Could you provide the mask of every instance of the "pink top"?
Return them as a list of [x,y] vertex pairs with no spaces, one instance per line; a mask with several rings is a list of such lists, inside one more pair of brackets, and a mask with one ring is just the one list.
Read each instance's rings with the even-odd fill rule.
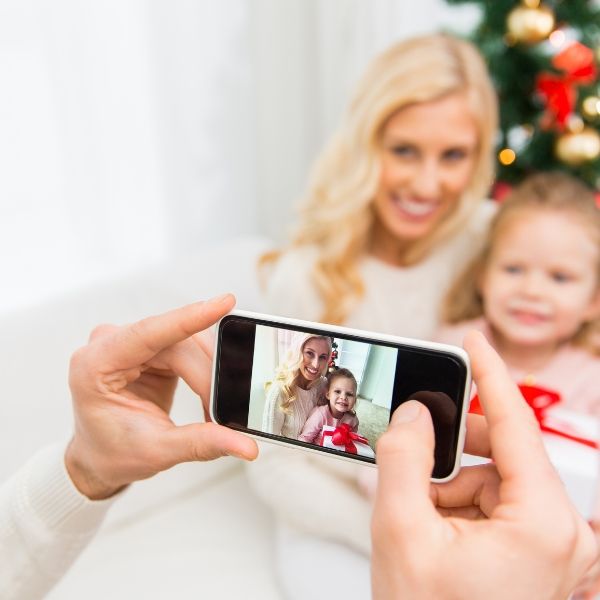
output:
[[[542,368],[532,373],[515,367],[507,366],[512,378],[518,383],[526,383],[544,388],[557,393],[561,396],[561,406],[567,409],[582,413],[600,416],[600,358],[582,349],[573,346],[568,343],[559,348],[550,361]],[[492,332],[484,318],[480,318],[449,326],[442,327],[434,338],[437,341],[461,346],[465,334],[472,329],[480,330],[493,345],[494,341]]]
[[298,438],[299,440],[320,445],[322,445],[323,437],[323,426],[329,426],[336,427],[343,423],[347,423],[351,428],[353,432],[357,432],[359,421],[357,417],[353,412],[344,413],[340,419],[335,418],[331,413],[329,405],[322,405],[314,408],[311,412]]

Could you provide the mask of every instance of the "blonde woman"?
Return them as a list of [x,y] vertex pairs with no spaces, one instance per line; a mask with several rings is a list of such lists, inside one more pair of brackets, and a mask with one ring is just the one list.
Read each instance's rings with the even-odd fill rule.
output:
[[326,381],[325,376],[331,355],[332,340],[328,337],[302,333],[296,333],[284,359],[277,369],[275,378],[269,387],[264,407],[262,428],[265,432],[297,439],[309,415],[317,403],[319,393]]
[[[497,100],[483,60],[472,45],[449,36],[435,34],[400,42],[373,60],[364,75],[337,132],[316,163],[302,207],[296,234],[288,247],[264,257],[261,265],[267,274],[266,296],[270,311],[284,315],[319,320],[405,336],[429,337],[436,331],[441,300],[454,277],[479,249],[493,209],[485,200],[493,175],[493,143],[497,125]],[[346,598],[367,598],[370,592],[368,562],[370,505],[358,482],[364,478],[341,463],[297,452],[270,451],[249,470],[256,491],[278,516],[281,531],[280,576],[287,597],[300,598],[311,594],[301,576],[318,554],[322,561],[352,569],[353,578],[331,579],[324,575],[316,586],[322,594],[347,592]],[[325,517],[318,508],[318,498],[343,498],[337,522]]]

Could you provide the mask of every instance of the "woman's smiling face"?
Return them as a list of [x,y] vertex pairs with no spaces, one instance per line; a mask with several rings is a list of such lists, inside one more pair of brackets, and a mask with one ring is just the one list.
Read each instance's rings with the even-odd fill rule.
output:
[[381,169],[378,189],[374,199],[374,207],[376,216],[375,233],[373,237],[373,253],[386,262],[396,263],[406,247],[418,239],[431,234],[447,215],[457,208],[459,200],[471,181],[477,157],[479,138],[478,127],[471,113],[467,99],[464,94],[454,93],[437,100],[410,105],[397,111],[384,125],[381,138]]
[[300,366],[300,372],[304,379],[310,382],[314,381],[323,375],[328,365],[331,352],[330,344],[324,338],[310,338],[303,344],[302,355],[302,362]]

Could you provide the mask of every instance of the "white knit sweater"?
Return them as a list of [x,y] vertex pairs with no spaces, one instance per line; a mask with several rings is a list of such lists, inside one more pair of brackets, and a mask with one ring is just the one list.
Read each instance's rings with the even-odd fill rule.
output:
[[43,597],[67,570],[96,533],[115,498],[99,501],[91,501],[76,489],[69,477],[64,464],[65,444],[56,444],[40,451],[0,488],[0,597],[4,600],[29,600]]
[[[254,490],[282,521],[308,534],[340,542],[366,554],[371,550],[369,529],[371,506],[359,489],[357,479],[366,467],[265,444],[261,450],[261,458],[248,467],[249,479]],[[401,268],[388,265],[372,257],[365,257],[360,264],[360,271],[365,283],[365,296],[344,324],[356,328],[410,337],[430,338],[437,328],[440,302],[451,282],[480,248],[495,206],[486,202],[459,234],[437,248],[427,259],[411,267]],[[317,321],[322,311],[322,303],[311,282],[312,267],[317,256],[317,248],[305,247],[287,253],[280,259],[270,279],[266,297],[267,308],[274,314]],[[341,499],[337,505],[343,512],[332,518],[328,503],[321,500]]]

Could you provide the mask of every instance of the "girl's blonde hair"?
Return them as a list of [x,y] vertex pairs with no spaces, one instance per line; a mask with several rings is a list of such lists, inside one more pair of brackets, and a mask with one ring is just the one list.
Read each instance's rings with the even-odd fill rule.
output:
[[[442,311],[442,321],[451,324],[480,317],[484,314],[484,306],[479,287],[490,257],[500,235],[520,213],[527,211],[559,211],[571,217],[577,218],[593,238],[599,249],[599,256],[596,270],[597,286],[600,287],[600,210],[596,203],[596,193],[578,179],[564,173],[556,172],[547,172],[530,176],[514,189],[501,206],[491,223],[485,244],[480,254],[473,260],[456,280],[447,294]],[[600,354],[600,317],[582,324],[572,341],[574,344],[584,348],[593,354]]]
[[[493,176],[493,143],[497,125],[497,99],[485,65],[479,53],[472,44],[444,34],[434,34],[414,38],[394,45],[373,60],[360,82],[339,129],[314,166],[307,193],[300,210],[300,223],[290,247],[317,246],[320,255],[313,267],[313,283],[323,301],[324,311],[321,320],[331,323],[342,323],[364,293],[364,285],[358,270],[358,260],[367,251],[374,222],[372,202],[378,188],[380,172],[381,133],[388,119],[399,110],[410,105],[437,100],[453,93],[464,93],[479,130],[478,150],[472,177],[457,207],[431,235],[414,243],[405,256],[406,264],[413,264],[421,260],[434,246],[460,229],[487,193]],[[262,256],[261,267],[276,261],[283,252],[277,251]]]
[[[289,412],[292,405],[296,398],[296,392],[301,375],[300,367],[304,359],[303,354],[304,348],[307,342],[312,339],[321,339],[327,341],[330,356],[332,347],[332,339],[327,336],[323,336],[305,333],[297,333],[293,338],[292,343],[285,356],[283,361],[278,365],[274,379],[269,385],[276,382],[280,385],[284,398],[281,404],[281,409],[285,412]],[[309,389],[321,384],[329,362],[328,360],[324,370],[320,378],[309,384]]]

